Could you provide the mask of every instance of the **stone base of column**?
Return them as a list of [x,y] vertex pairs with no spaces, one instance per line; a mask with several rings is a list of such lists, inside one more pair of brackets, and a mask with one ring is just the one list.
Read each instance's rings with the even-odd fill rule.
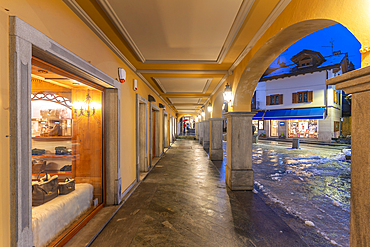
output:
[[228,187],[232,190],[253,190],[253,170],[251,169],[233,170],[227,167],[226,168],[226,183]]
[[203,145],[203,137],[200,136],[199,139],[199,143]]
[[203,148],[205,149],[209,149],[210,142],[208,141],[203,141]]
[[221,149],[211,149],[210,152],[210,159],[213,161],[222,161],[223,159],[223,150]]

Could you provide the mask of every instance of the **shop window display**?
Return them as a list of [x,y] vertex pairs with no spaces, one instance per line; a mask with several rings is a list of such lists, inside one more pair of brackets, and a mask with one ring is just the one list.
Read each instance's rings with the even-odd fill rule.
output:
[[32,151],[32,220],[33,246],[45,246],[58,243],[81,222],[90,214],[102,206],[104,202],[103,187],[103,117],[102,100],[104,96],[104,89],[82,79],[68,77],[69,74],[34,58],[32,66],[31,83],[31,105],[32,111],[31,115]]
[[289,120],[288,123],[288,129],[289,137],[308,138],[318,138],[318,121],[314,119],[298,119],[296,120]]

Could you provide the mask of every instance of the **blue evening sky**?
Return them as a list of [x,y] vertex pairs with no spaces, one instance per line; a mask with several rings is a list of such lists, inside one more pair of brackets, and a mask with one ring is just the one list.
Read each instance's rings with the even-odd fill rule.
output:
[[[292,63],[290,60],[290,58],[304,49],[312,50],[320,52],[323,56],[327,56],[332,55],[331,40],[334,40],[334,51],[339,51],[339,50],[343,53],[347,52],[349,57],[349,61],[355,65],[355,69],[361,68],[361,55],[359,51],[361,48],[360,42],[354,37],[350,31],[341,24],[337,24],[318,31],[307,36],[298,41],[291,46],[280,55],[280,62],[285,62],[288,64]],[[272,64],[276,64],[277,58]]]

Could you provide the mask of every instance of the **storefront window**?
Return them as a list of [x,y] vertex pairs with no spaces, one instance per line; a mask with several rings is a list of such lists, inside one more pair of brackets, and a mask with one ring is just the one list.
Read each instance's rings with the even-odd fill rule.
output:
[[252,120],[252,125],[255,127],[254,130],[253,134],[257,135],[258,133],[258,120]]
[[104,202],[103,185],[103,117],[102,100],[104,96],[104,89],[76,77],[71,78],[39,60],[33,59],[31,79],[31,102],[32,114],[31,118],[32,138],[32,226],[34,246],[42,246],[59,241],[64,236],[79,222],[83,221],[86,217]]
[[289,120],[288,123],[288,127],[289,137],[308,138],[318,138],[318,121],[314,119],[308,120],[299,119],[297,120]]

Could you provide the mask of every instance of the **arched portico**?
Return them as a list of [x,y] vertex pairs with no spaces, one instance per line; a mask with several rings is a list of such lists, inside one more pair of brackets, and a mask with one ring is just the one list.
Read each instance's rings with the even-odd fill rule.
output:
[[[346,8],[344,2],[324,1],[320,2],[316,1],[305,2],[301,1],[292,1],[285,11],[271,26],[256,44],[227,80],[233,89],[234,99],[229,105],[229,113],[225,114],[228,118],[227,151],[227,167],[226,182],[231,189],[237,190],[252,189],[253,183],[252,158],[252,130],[251,121],[254,114],[250,112],[250,106],[254,90],[259,80],[267,68],[276,58],[282,52],[296,41],[311,33],[336,23],[340,23],[350,30],[362,45],[362,68],[370,64],[369,34],[365,32],[369,29],[369,18],[368,11],[369,1],[358,1],[350,8]],[[367,228],[369,224],[369,212],[366,206],[369,200],[366,195],[368,191],[363,190],[367,187],[369,174],[363,154],[370,152],[367,143],[367,138],[360,132],[361,128],[356,128],[354,123],[352,130],[353,155],[352,164],[351,227],[351,246],[365,246],[370,240]],[[360,126],[368,117],[363,109],[367,109],[368,105],[366,98],[368,80],[366,76],[370,72],[368,68],[342,75],[340,79],[332,80],[331,84],[341,83],[338,89],[355,88],[346,91],[359,95],[353,97],[352,119]],[[300,13],[296,15],[287,16],[288,13]],[[242,145],[235,144],[246,143]]]

